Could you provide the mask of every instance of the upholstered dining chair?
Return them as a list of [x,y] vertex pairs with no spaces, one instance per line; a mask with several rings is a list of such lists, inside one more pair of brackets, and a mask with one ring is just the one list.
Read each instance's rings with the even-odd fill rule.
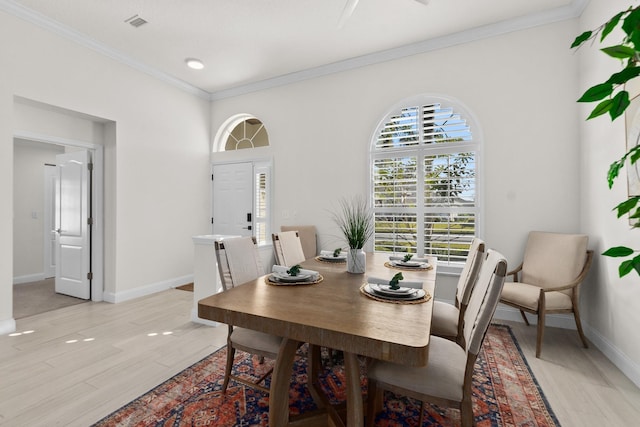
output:
[[366,426],[373,427],[375,419],[375,414],[382,404],[383,390],[388,390],[394,393],[414,398],[421,401],[419,426],[423,425],[424,407],[423,403],[427,401],[443,407],[455,407],[461,411],[461,427],[470,427],[474,425],[474,419],[472,407],[472,381],[475,362],[499,300],[506,273],[507,263],[504,257],[496,251],[488,250],[483,260],[478,277],[465,312],[463,325],[464,347],[448,339],[431,335],[429,343],[429,356],[427,365],[422,367],[411,367],[383,361],[375,360],[368,367],[368,393]]
[[[221,280],[224,291],[239,286],[264,274],[255,238],[249,237],[242,237],[238,238],[231,238],[215,242],[215,251]],[[271,373],[270,369],[260,378],[255,383],[231,374],[236,350],[240,350],[261,357],[261,363],[265,357],[276,360],[282,338],[261,332],[239,327],[228,325],[227,348],[227,356],[224,380],[222,390],[225,394],[230,379],[266,392],[270,392],[268,388],[260,384]]]
[[431,334],[455,341],[464,347],[462,329],[464,316],[472,290],[477,278],[485,249],[485,242],[478,238],[474,238],[471,243],[466,261],[458,280],[455,299],[455,305],[439,301],[434,301],[433,309]]
[[593,256],[593,251],[587,250],[588,236],[581,234],[568,234],[533,231],[528,234],[522,263],[507,275],[513,277],[513,282],[505,283],[500,302],[519,309],[525,323],[530,325],[525,312],[537,315],[536,358],[540,357],[545,325],[545,315],[551,313],[573,313],[579,335],[584,347],[589,348],[582,329],[579,312],[579,287],[587,275]]
[[305,259],[309,259],[314,257],[318,254],[317,243],[317,233],[315,225],[282,225],[280,230],[284,232],[289,231],[297,231],[299,235]]
[[287,232],[273,233],[272,235],[272,239],[276,262],[279,265],[287,266],[291,267],[302,262],[306,259],[302,246],[298,231],[285,231]]

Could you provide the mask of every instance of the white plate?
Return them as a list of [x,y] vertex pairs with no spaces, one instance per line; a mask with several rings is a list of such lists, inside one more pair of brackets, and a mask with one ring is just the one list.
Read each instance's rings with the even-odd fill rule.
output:
[[285,282],[300,282],[308,280],[311,276],[310,274],[299,274],[295,276],[292,276],[286,273],[281,273],[275,272],[271,275],[278,280]]
[[346,260],[346,255],[339,255],[336,257],[335,257],[331,255],[325,256],[326,255],[321,255],[320,258],[324,260],[331,261],[342,261]]
[[410,261],[407,262],[403,261],[392,261],[392,265],[400,266],[404,267],[417,268],[423,267],[428,264],[424,262]]
[[396,289],[391,289],[391,285],[385,285],[373,283],[369,283],[370,288],[375,292],[393,296],[398,295],[398,296],[407,295],[415,292],[417,289],[413,288],[403,287]]
[[385,295],[375,292],[368,283],[364,288],[365,292],[371,295],[376,297],[390,300],[405,301],[410,301],[420,299],[426,296],[426,292],[422,289],[416,289],[415,292],[407,295]]

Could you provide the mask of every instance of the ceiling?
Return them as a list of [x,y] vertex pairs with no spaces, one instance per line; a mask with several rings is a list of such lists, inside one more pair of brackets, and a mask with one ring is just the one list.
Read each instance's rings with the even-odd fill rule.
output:
[[[520,28],[533,26],[578,16],[589,0],[429,0],[426,5],[416,0],[361,0],[351,15],[340,25],[347,0],[21,0],[0,0],[0,9],[48,28],[135,67],[182,86],[213,97],[276,83],[285,79],[303,78],[429,50]],[[186,68],[185,58],[199,58],[206,65],[202,71]],[[138,27],[125,22],[136,15],[148,22]]]

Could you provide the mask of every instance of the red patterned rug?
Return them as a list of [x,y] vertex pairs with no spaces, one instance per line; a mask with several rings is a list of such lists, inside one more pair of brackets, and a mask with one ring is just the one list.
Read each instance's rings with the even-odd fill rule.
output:
[[[222,348],[140,397],[96,423],[94,427],[113,426],[268,426],[269,395],[231,381],[225,396],[220,391],[223,381],[226,349]],[[477,427],[502,426],[522,426],[533,427],[560,426],[531,371],[509,327],[502,325],[491,325],[475,367],[474,384],[474,413]],[[417,426],[419,414],[419,402],[387,392],[385,396],[384,409],[377,417],[376,426]],[[295,363],[290,392],[290,414],[298,414],[313,410],[316,406],[307,389],[305,348],[303,345]],[[336,402],[344,401],[344,374],[340,365],[326,363],[321,383],[327,394]],[[460,416],[457,410],[426,405],[425,426],[458,426]],[[236,355],[235,370],[249,377],[259,378],[270,363],[259,364],[257,359],[239,351]],[[366,377],[363,365],[362,390],[366,393]]]

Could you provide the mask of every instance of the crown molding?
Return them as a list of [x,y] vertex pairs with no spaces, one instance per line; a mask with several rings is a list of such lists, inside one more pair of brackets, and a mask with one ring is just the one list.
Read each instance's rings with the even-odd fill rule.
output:
[[229,98],[311,79],[428,52],[495,36],[579,17],[591,0],[574,0],[568,5],[472,29],[387,50],[381,51],[264,80],[214,92],[208,92],[167,74],[155,68],[142,63],[119,51],[111,48],[42,14],[21,5],[12,0],[0,0],[0,9],[10,14],[69,39],[77,43],[194,95],[212,101]]
[[165,73],[155,68],[145,64],[115,49],[113,49],[97,41],[34,10],[27,8],[12,0],[0,0],[0,9],[10,14],[68,39],[114,60],[124,64],[180,89],[204,99],[210,100],[210,93]]
[[575,18],[580,16],[591,0],[573,0],[570,4],[560,7],[503,21],[493,24],[482,26],[452,34],[361,56],[260,81],[224,90],[214,92],[210,95],[212,100],[220,100],[311,79],[379,63],[400,59],[406,57],[492,37],[512,32]]

